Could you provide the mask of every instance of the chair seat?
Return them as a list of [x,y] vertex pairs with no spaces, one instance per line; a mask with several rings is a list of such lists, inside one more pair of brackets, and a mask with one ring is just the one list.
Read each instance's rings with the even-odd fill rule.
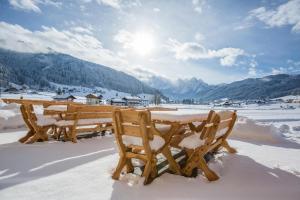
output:
[[38,126],[47,126],[54,125],[56,123],[56,119],[52,117],[37,116],[37,122],[36,122]]
[[[142,138],[140,137],[131,136],[127,135],[123,135],[122,138],[124,145],[128,146],[130,145],[143,146]],[[165,141],[162,137],[155,135],[154,134],[153,140],[149,140],[150,146],[151,149],[155,151],[159,150],[165,143]]]
[[184,138],[179,144],[180,147],[185,148],[192,149],[196,149],[198,147],[202,146],[205,142],[205,140],[201,140],[199,134],[193,134],[189,136]]
[[[110,118],[96,118],[94,119],[79,119],[78,121],[78,125],[90,125],[106,123],[112,123],[112,119]],[[61,120],[57,122],[54,124],[57,126],[70,126],[74,125],[74,120]]]
[[165,134],[171,129],[171,125],[167,124],[155,124],[155,128],[161,133],[164,135]]
[[204,122],[198,121],[200,122],[192,122],[192,124],[196,127],[197,127],[203,123]]

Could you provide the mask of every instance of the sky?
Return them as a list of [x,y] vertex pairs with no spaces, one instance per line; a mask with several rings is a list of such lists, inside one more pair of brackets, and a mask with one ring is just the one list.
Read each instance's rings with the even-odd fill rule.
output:
[[78,58],[104,65],[130,74],[143,80],[147,80],[154,76],[175,80],[179,78],[184,79],[195,77],[211,84],[227,83],[248,78],[252,78],[281,73],[300,74],[300,0],[268,0],[253,0],[249,1],[231,0],[88,0],[0,0],[0,48],[23,52],[42,53],[57,52],[68,54]]

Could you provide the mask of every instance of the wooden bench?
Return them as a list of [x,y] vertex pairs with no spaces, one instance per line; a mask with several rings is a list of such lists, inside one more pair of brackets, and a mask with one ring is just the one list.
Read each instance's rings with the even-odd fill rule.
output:
[[67,111],[63,117],[63,119],[55,123],[56,127],[59,129],[57,133],[58,140],[63,132],[65,139],[70,140],[74,143],[78,142],[76,137],[78,133],[89,132],[102,132],[108,130],[112,130],[112,113],[115,107],[113,106],[100,105],[95,106],[89,105],[68,105]]
[[68,101],[60,101],[44,100],[27,99],[18,99],[6,98],[2,98],[3,102],[7,103],[8,104],[13,103],[20,104],[24,104],[41,105],[47,105],[45,104],[52,105],[63,105],[76,104],[80,104],[80,103]]

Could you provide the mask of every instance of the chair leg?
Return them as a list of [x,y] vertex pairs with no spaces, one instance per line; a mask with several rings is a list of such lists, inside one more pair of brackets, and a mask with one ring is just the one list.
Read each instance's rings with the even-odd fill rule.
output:
[[28,138],[24,143],[25,144],[31,144],[37,141],[39,138],[37,134],[34,134],[34,135]]
[[167,159],[169,163],[169,167],[171,171],[175,172],[177,175],[181,175],[181,172],[179,164],[175,161],[173,157],[169,148],[167,147],[165,147],[162,151],[162,153]]
[[131,159],[127,158],[129,159],[126,159],[126,172],[129,173],[133,173],[134,171],[134,169]]
[[71,140],[73,143],[77,143],[76,130],[73,128],[70,129],[71,136]]
[[144,183],[144,185],[146,185],[152,182],[153,178],[151,177],[152,169],[152,164],[150,160],[148,160],[144,169],[142,176],[146,177],[145,178]]
[[151,174],[151,176],[153,180],[157,177],[158,173],[157,166],[157,159],[156,158],[150,163],[152,164],[152,168],[150,169],[152,169]]
[[209,168],[204,158],[202,157],[204,156],[200,156],[199,159],[199,167],[203,172],[209,181],[214,181],[219,179],[218,175],[213,171]]
[[222,146],[230,153],[237,153],[237,150],[235,148],[231,147],[230,146],[226,140],[225,139],[222,143]]
[[33,130],[29,130],[26,135],[19,139],[18,141],[22,143],[25,143],[28,139],[34,135],[34,131]]
[[123,156],[119,158],[119,161],[117,166],[112,176],[112,177],[114,180],[118,180],[122,170],[126,164],[126,158]]
[[197,167],[199,160],[199,158],[195,152],[191,153],[188,157],[187,164],[185,166],[182,171],[184,175],[190,177],[192,175],[193,169]]

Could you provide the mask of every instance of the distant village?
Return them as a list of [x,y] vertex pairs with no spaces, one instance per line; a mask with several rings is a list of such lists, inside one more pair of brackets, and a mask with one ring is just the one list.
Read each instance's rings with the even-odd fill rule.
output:
[[[100,89],[85,89],[73,87],[58,87],[56,90],[56,95],[51,97],[53,100],[60,101],[79,101],[90,105],[105,104],[121,106],[125,106],[134,107],[141,106],[146,107],[152,104],[177,104],[200,105],[209,105],[212,107],[237,107],[237,108],[252,104],[262,105],[280,103],[293,103],[300,104],[300,96],[294,96],[282,98],[277,98],[271,99],[267,98],[244,100],[235,100],[224,98],[218,100],[210,101],[202,101],[195,99],[172,100],[167,98],[163,98],[158,94],[155,95],[151,94],[134,94],[136,95],[121,92],[113,91],[104,91]],[[24,93],[31,94],[38,94],[38,92],[48,92],[41,89],[35,90],[30,89],[27,85],[23,85],[9,84],[9,86],[0,90],[2,93],[15,94],[20,94]],[[285,109],[293,109],[293,106],[289,106],[283,105],[282,108]]]
[[[146,107],[150,104],[157,104],[166,103],[166,101],[160,97],[160,95],[145,94],[143,93],[141,94],[131,95],[127,93],[113,91],[106,95],[106,92],[98,89],[94,89],[91,93],[87,92],[87,90],[83,89],[63,87],[59,87],[56,91],[56,95],[51,97],[54,101],[77,101],[92,105],[103,104],[134,107],[141,106]],[[25,93],[34,95],[40,92],[46,92],[42,89],[36,90],[32,90],[26,85],[19,86],[15,84],[11,84],[6,88],[2,88],[2,93],[11,94],[20,94]]]

